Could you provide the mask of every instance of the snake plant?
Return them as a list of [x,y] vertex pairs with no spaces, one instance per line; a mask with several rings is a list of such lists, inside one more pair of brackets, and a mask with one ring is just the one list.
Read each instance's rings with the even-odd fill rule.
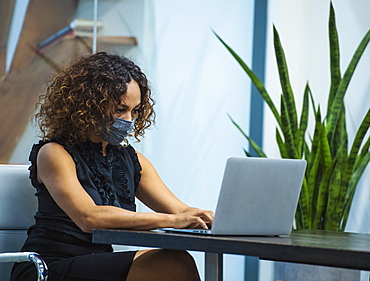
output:
[[[340,69],[340,54],[334,7],[330,4],[329,24],[330,60],[330,67],[331,81],[326,115],[324,115],[320,106],[316,106],[309,84],[307,82],[303,95],[303,103],[301,113],[297,112],[293,91],[291,85],[285,56],[278,32],[273,25],[274,45],[281,87],[280,106],[279,111],[271,99],[264,85],[260,80],[238,55],[215,33],[217,37],[242,67],[253,83],[272,112],[277,122],[276,135],[276,141],[282,158],[303,159],[307,160],[307,167],[295,216],[296,229],[321,229],[339,231],[344,231],[357,185],[370,159],[370,138],[366,136],[370,123],[370,109],[366,114],[358,128],[353,142],[349,145],[346,127],[346,117],[344,101],[345,94],[353,74],[360,59],[370,40],[370,29],[360,43],[343,75]],[[229,116],[232,122],[245,137],[259,157],[267,157],[259,145],[254,142],[233,119]],[[311,136],[307,130],[309,118],[309,111],[310,103],[315,120],[313,136]],[[252,156],[244,149],[246,156]]]

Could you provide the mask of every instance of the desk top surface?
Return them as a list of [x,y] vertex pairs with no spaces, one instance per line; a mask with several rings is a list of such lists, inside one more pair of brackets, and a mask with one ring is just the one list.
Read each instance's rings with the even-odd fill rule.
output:
[[370,235],[366,234],[308,230],[295,230],[290,235],[277,237],[249,236],[217,236],[171,233],[148,231],[106,230],[93,230],[93,242],[98,243],[117,244],[137,246],[166,248],[170,249],[189,250],[217,253],[225,253],[255,256],[264,259],[289,262],[293,262],[349,268],[357,269],[370,270]]

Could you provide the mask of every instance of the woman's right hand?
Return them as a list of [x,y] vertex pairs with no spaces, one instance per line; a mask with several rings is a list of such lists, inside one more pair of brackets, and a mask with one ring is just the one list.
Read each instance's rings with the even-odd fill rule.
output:
[[208,229],[208,225],[212,225],[214,214],[213,216],[213,212],[194,208],[193,207],[190,211],[178,214],[173,214],[169,216],[173,216],[172,217],[173,222],[172,225],[173,228],[199,228]]

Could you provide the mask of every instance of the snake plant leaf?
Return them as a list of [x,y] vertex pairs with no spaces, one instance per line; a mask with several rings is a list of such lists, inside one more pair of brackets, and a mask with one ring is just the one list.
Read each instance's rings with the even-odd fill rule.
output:
[[356,170],[353,174],[350,180],[349,185],[350,194],[346,197],[345,204],[345,208],[343,214],[343,219],[340,231],[344,231],[345,230],[346,222],[347,224],[350,209],[358,182],[370,161],[370,151],[367,151],[367,152],[363,157],[359,164],[357,169]]
[[303,154],[305,138],[307,128],[308,124],[309,104],[309,92],[311,92],[310,88],[308,83],[307,83],[305,88],[303,100],[302,110],[300,118],[300,122],[298,131],[298,135],[296,138],[296,142],[295,142],[297,150],[298,156],[300,158],[302,158]]
[[280,37],[277,30],[273,25],[275,54],[277,62],[278,70],[280,79],[280,83],[285,100],[289,115],[290,122],[291,126],[291,130],[294,137],[297,131],[297,115],[296,108],[293,91],[290,82],[289,74],[285,56],[283,48],[280,41]]
[[326,218],[324,229],[338,231],[342,222],[343,214],[345,207],[345,198],[348,191],[348,184],[344,182],[342,178],[343,176],[342,172],[344,167],[347,160],[347,156],[343,145],[340,150],[335,160],[336,165],[330,180],[329,185],[329,191],[328,204],[325,216]]
[[370,124],[370,109],[369,109],[360,126],[358,130],[357,131],[355,138],[353,142],[351,150],[344,170],[343,181],[347,182],[351,177],[354,171],[354,169],[358,155],[358,153],[362,144],[362,142],[369,128]]
[[320,137],[322,123],[321,122],[321,110],[319,105],[317,110],[315,126],[313,138],[311,144],[311,157],[310,162],[307,163],[307,168],[309,172],[312,164],[314,159],[318,153]]
[[329,182],[334,169],[333,165],[330,170],[323,174],[323,178],[321,180],[318,184],[319,188],[317,189],[317,193],[315,194],[316,198],[313,199],[313,220],[312,227],[315,229],[322,229],[322,219],[325,215],[329,190]]
[[306,174],[307,182],[307,188],[309,195],[310,208],[308,208],[309,212],[310,212],[310,216],[313,216],[313,211],[315,208],[315,203],[314,201],[317,197],[317,191],[315,187],[321,176],[320,162],[321,160],[320,153],[321,149],[320,142],[321,137],[320,136],[322,130],[321,127],[323,126],[321,122],[321,111],[319,106],[317,113],[316,121],[313,139],[311,146],[312,148],[310,157],[309,162],[307,162]]
[[288,157],[294,159],[298,159],[298,154],[295,147],[295,143],[293,135],[294,135],[290,121],[287,106],[286,104],[284,95],[281,95],[281,114],[282,130],[284,137],[286,150]]
[[243,150],[246,156],[248,157],[252,157],[252,156],[244,147]]
[[348,218],[349,213],[357,185],[370,160],[370,151],[368,151],[365,155],[358,167],[351,176],[350,180],[348,183],[348,187],[347,192],[345,198],[344,207],[342,213],[343,220],[342,220],[340,228],[341,231],[344,231]]
[[294,219],[295,223],[296,229],[302,229],[303,227],[302,225],[303,219],[301,215],[302,212],[300,208],[300,202],[298,202],[298,203],[295,215],[295,221]]
[[332,177],[337,175],[341,170],[344,164],[346,158],[346,154],[342,146],[339,150],[336,157],[331,162],[331,166],[327,169],[319,183],[318,194],[316,202],[317,202],[315,208],[314,212],[315,212],[313,223],[313,229],[323,229],[323,225],[322,223],[325,216],[325,212],[326,212],[329,193],[330,182],[333,182]]
[[276,130],[276,139],[279,149],[281,156],[281,157],[285,158],[289,158],[288,155],[286,148],[279,131],[277,127]]
[[330,152],[330,148],[327,137],[326,136],[326,129],[324,125],[322,125],[321,128],[320,138],[321,154],[323,166],[324,170],[329,169],[330,165],[331,167],[332,157]]
[[[313,156],[312,160],[311,158],[310,168],[308,172],[307,170],[307,179],[308,177],[307,184],[307,189],[309,193],[309,197],[310,207],[309,212],[310,210],[310,214],[313,214],[313,210],[316,208],[314,200],[315,199],[317,198],[317,191],[315,188],[317,181],[318,176],[321,171],[320,166],[320,154],[318,153],[314,155]],[[320,152],[320,146],[317,151]]]
[[304,142],[304,157],[308,164],[311,160],[311,152],[309,147],[307,143],[308,142]]
[[320,170],[319,168],[320,164],[320,154],[318,153],[314,155],[313,154],[313,159],[311,159],[312,163],[311,161],[310,169],[307,174],[307,189],[308,195],[307,195],[309,204],[307,208],[307,211],[310,217],[310,221],[313,219],[311,219],[314,215],[314,211],[316,207],[316,203],[314,201],[315,198],[317,198],[317,191],[315,188],[316,183],[317,179],[317,175],[319,174]]
[[352,77],[358,63],[360,59],[370,40],[370,29],[365,35],[355,52],[341,80],[334,98],[330,108],[327,125],[328,125],[328,137],[330,141],[333,137],[334,133],[339,117],[343,102],[344,97],[347,89]]
[[336,154],[340,146],[341,147],[343,143],[343,142],[347,142],[345,148],[347,152],[348,148],[348,136],[346,128],[346,117],[344,104],[342,105],[342,109],[340,112],[339,119],[336,128],[334,132],[334,136],[331,140],[330,144],[332,156],[335,157]]
[[306,178],[304,178],[297,208],[297,210],[295,215],[296,225],[298,229],[310,229],[312,228],[310,212],[310,193],[307,186],[307,182]]
[[333,221],[331,223],[331,229],[329,227],[328,230],[336,230],[337,231],[341,229],[343,223],[342,220],[346,212],[346,203],[350,197],[352,202],[353,194],[351,194],[350,185],[350,181],[345,178],[346,175],[342,174],[340,180],[337,185],[339,193],[338,193],[337,197],[332,199],[334,207],[332,208],[332,212],[330,213],[330,217],[331,217]]
[[266,158],[267,157],[259,145],[256,143],[248,136],[246,134],[242,129],[233,119],[230,115],[228,115],[231,121],[234,125],[242,134],[248,141],[253,149],[257,153],[258,157],[262,157]]
[[260,80],[233,49],[220,38],[218,34],[214,31],[213,32],[215,35],[219,40],[227,49],[230,53],[236,60],[250,78],[252,82],[259,92],[264,100],[267,104],[272,112],[275,118],[279,125],[280,126],[281,126],[280,117],[278,111],[275,106],[268,93],[264,85]]
[[[360,126],[358,129],[354,140],[352,146],[348,159],[349,164],[353,165],[355,161],[355,159],[361,147],[362,143],[363,140],[369,129],[370,125],[370,108],[362,121]],[[369,148],[368,143],[367,145],[367,149]],[[367,142],[370,140],[368,138]],[[364,148],[366,147],[365,145]]]
[[363,159],[369,151],[370,143],[370,138],[368,138],[363,147],[360,154],[356,159],[356,161],[354,169],[357,169],[360,164],[361,163]]
[[370,151],[368,151],[362,159],[358,167],[351,176],[348,187],[349,191],[349,196],[346,196],[346,201],[345,201],[347,204],[352,202],[348,202],[348,200],[352,200],[353,195],[355,191],[355,188],[362,175],[366,168],[370,160]]
[[329,31],[329,39],[330,61],[330,66],[331,82],[329,95],[328,102],[328,106],[332,103],[338,88],[341,79],[340,62],[340,53],[338,35],[336,24],[335,13],[334,8],[332,3],[330,3],[329,26],[328,25]]
[[317,110],[313,96],[311,91],[307,92],[309,93],[310,99],[312,105],[314,116],[318,115],[317,114]]
[[329,185],[328,201],[327,208],[325,216],[324,229],[338,231],[341,219],[341,214],[344,208],[344,198],[341,193],[341,176],[340,169],[335,169],[331,178]]

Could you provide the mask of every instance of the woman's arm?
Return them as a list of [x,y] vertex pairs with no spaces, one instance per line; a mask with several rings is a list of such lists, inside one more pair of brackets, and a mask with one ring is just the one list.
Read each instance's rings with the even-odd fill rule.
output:
[[145,156],[138,152],[137,153],[140,163],[142,167],[141,179],[136,194],[137,198],[154,211],[163,213],[178,214],[192,212],[196,212],[206,223],[211,224],[214,216],[213,212],[201,210],[196,208],[190,207],[178,199],[168,188],[162,181],[154,167],[150,162]]
[[79,182],[76,173],[76,166],[71,156],[61,145],[51,142],[43,146],[40,150],[37,159],[37,167],[38,181],[44,184],[55,201],[62,210],[85,232],[92,232],[93,229],[102,228],[144,229],[154,229],[160,227],[178,227],[199,226],[206,228],[205,222],[194,212],[179,215],[158,213],[138,213],[112,206],[98,206],[83,188]]

